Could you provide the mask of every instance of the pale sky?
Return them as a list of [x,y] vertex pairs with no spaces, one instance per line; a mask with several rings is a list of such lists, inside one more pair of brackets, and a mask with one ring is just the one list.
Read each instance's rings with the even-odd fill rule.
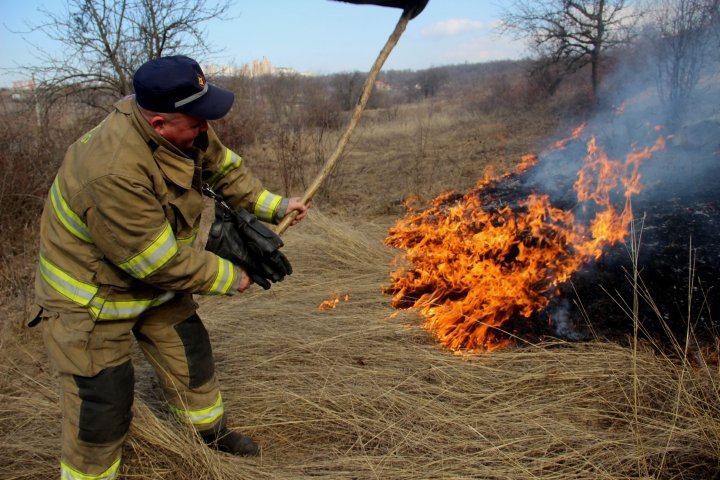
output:
[[[215,21],[205,25],[211,45],[224,51],[214,58],[196,59],[202,64],[210,63],[240,65],[256,59],[268,58],[275,67],[288,67],[301,72],[324,74],[348,71],[368,71],[399,18],[400,10],[369,5],[354,5],[327,0],[235,0],[230,12],[231,21]],[[525,46],[509,37],[500,35],[496,27],[503,2],[492,0],[431,0],[425,10],[411,22],[382,69],[405,69],[416,70],[436,66],[522,58]],[[12,33],[43,20],[39,10],[62,11],[66,2],[59,0],[0,0],[0,87],[10,86],[14,80],[22,79],[3,70],[32,62],[34,53],[28,42],[40,45],[52,52],[54,48],[42,36]]]

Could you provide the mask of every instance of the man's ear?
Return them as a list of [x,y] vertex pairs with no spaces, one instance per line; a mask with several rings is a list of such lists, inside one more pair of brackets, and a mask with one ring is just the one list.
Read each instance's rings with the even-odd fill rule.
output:
[[154,115],[150,118],[149,122],[153,129],[159,133],[160,133],[167,122],[167,120],[164,116],[157,114],[158,115]]

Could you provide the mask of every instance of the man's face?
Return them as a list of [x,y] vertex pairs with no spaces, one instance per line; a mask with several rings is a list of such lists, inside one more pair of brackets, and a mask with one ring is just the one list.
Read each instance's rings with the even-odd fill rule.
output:
[[208,127],[207,121],[181,113],[169,113],[165,114],[159,114],[150,121],[154,129],[164,138],[177,147],[183,150],[191,148],[195,139],[202,133],[207,131]]

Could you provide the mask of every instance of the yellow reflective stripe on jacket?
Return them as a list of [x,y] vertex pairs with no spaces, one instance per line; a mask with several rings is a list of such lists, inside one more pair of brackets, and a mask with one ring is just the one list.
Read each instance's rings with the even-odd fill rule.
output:
[[90,311],[97,319],[104,320],[116,320],[134,318],[138,316],[148,309],[162,304],[168,301],[174,297],[174,292],[164,292],[163,294],[153,299],[108,301],[98,297],[93,300],[90,306]]
[[[160,267],[176,253],[177,249],[174,237],[170,238],[172,233],[171,227],[168,223],[157,239],[143,251],[119,266],[135,277],[141,279],[147,277]],[[88,243],[93,243],[87,226],[81,219],[70,207],[62,195],[57,176],[50,190],[50,196],[54,211],[62,224],[76,237]],[[199,231],[195,229],[189,237],[178,240],[178,243],[192,245],[197,237]]]
[[276,195],[266,190],[264,190],[260,195],[256,203],[254,212],[256,217],[262,220],[270,222],[272,221],[282,200],[282,196]]
[[98,475],[84,474],[71,467],[63,461],[60,462],[61,466],[61,480],[113,480],[118,478],[120,471],[121,459],[119,456],[118,459],[104,472]]
[[98,288],[96,285],[90,284],[79,280],[71,276],[49,261],[41,254],[40,255],[38,267],[40,275],[49,285],[59,293],[74,302],[82,306],[88,306],[97,294]]
[[227,294],[234,283],[235,279],[235,271],[232,263],[218,256],[218,273],[210,289],[206,294]]
[[87,144],[90,139],[95,132],[97,130],[104,124],[107,118],[106,116],[101,122],[89,131],[82,136],[79,141],[83,144]]
[[59,177],[56,176],[50,190],[50,197],[53,209],[61,223],[74,235],[85,242],[92,243],[88,227],[81,219],[71,208],[63,196],[59,186]]
[[202,426],[214,423],[216,421],[221,418],[224,413],[224,409],[221,395],[219,392],[217,398],[214,404],[206,408],[194,410],[183,409],[169,404],[170,409],[180,418],[189,423],[196,426]]
[[188,246],[192,246],[197,238],[199,229],[194,229],[192,233],[189,237],[181,238],[176,238],[177,243],[180,244]]
[[41,253],[39,263],[39,272],[42,278],[55,290],[78,305],[89,308],[94,317],[103,320],[110,320],[134,318],[138,316],[147,309],[163,304],[173,298],[175,294],[171,292],[166,292],[155,298],[149,299],[109,301],[96,295],[100,287],[77,279],[65,272],[48,260]]
[[165,227],[155,240],[143,250],[127,261],[117,265],[122,269],[134,277],[140,279],[147,277],[163,266],[171,258],[177,253],[178,247],[170,225],[166,222]]
[[209,185],[214,188],[219,180],[225,176],[229,172],[237,168],[241,165],[242,161],[242,157],[237,154],[228,148],[226,148],[224,157],[222,165],[219,167],[218,171],[211,176],[208,180]]

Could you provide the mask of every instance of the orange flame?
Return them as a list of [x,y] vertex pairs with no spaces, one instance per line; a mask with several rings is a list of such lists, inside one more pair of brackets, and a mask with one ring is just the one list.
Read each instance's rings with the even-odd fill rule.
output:
[[585,129],[586,129],[587,125],[586,123],[582,123],[571,132],[571,135],[567,138],[556,141],[553,145],[553,150],[560,150],[565,149],[567,145],[570,141],[577,140]]
[[[436,336],[442,344],[454,350],[488,351],[514,344],[513,333],[504,329],[513,318],[530,318],[548,305],[560,284],[566,281],[587,262],[600,258],[604,248],[626,239],[632,217],[630,198],[641,190],[639,166],[665,144],[662,137],[651,147],[630,152],[623,161],[613,160],[598,146],[594,136],[587,143],[587,156],[574,184],[578,200],[591,218],[587,225],[577,221],[573,212],[553,207],[548,195],[533,194],[521,201],[516,209],[483,205],[481,197],[491,181],[479,182],[475,190],[463,195],[446,194],[434,200],[431,207],[419,213],[412,209],[390,229],[386,244],[404,249],[411,269],[401,268],[391,274],[392,284],[386,290],[393,294],[393,306],[398,309],[415,308],[425,317],[424,326]],[[580,125],[569,138],[556,143],[554,148],[565,148],[568,142],[579,137],[586,125]],[[522,173],[537,162],[537,156],[526,156],[517,171]],[[624,198],[624,205],[620,211],[612,203],[615,198]]]
[[[323,301],[319,304],[318,309],[321,311],[325,311],[334,309],[341,300],[341,295],[335,292],[331,298]],[[349,301],[349,294],[346,293],[342,295],[342,301]]]

